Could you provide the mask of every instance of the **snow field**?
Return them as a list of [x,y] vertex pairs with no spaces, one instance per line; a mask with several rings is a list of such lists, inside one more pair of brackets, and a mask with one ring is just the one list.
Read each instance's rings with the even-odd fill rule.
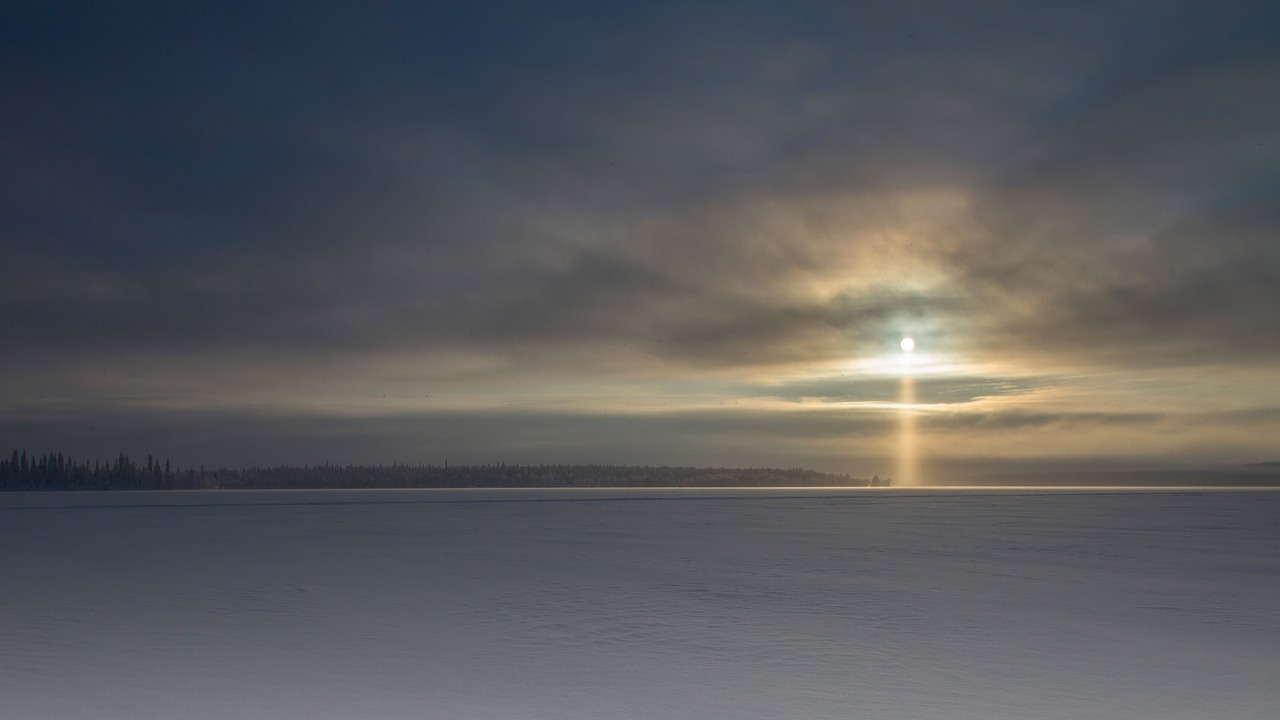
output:
[[594,718],[1163,719],[1280,717],[1280,492],[1180,491],[934,491],[480,492],[380,491],[376,492],[27,494],[0,496],[0,718],[309,718]]

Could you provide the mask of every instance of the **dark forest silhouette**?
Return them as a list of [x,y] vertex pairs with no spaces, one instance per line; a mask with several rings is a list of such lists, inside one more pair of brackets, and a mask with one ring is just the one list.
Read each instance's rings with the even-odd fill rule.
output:
[[858,479],[845,474],[830,474],[806,469],[738,468],[545,464],[529,465],[502,463],[464,466],[408,465],[402,464],[367,466],[356,465],[280,466],[240,468],[179,468],[148,454],[144,465],[120,453],[112,462],[76,461],[60,452],[28,457],[27,452],[14,450],[8,459],[0,460],[0,490],[18,491],[39,490],[280,489],[373,488],[529,488],[552,487],[689,487],[850,486],[889,485],[889,481]]

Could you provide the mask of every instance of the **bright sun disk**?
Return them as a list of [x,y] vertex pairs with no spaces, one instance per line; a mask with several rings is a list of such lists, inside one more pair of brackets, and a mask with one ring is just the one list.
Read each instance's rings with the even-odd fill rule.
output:
[[906,337],[902,339],[900,344],[903,351],[908,352],[912,352],[915,346],[914,339],[910,337]]

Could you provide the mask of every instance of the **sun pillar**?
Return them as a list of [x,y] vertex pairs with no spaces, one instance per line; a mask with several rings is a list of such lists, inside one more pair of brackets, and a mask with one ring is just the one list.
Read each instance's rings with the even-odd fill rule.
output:
[[917,398],[915,378],[912,373],[914,344],[913,338],[903,338],[901,345],[904,352],[900,382],[899,405],[898,451],[896,475],[894,479],[894,486],[912,486],[918,483],[918,458],[916,416],[916,406]]

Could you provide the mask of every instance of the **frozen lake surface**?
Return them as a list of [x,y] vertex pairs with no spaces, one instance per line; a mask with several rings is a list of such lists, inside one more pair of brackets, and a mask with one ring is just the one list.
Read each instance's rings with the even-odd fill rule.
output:
[[0,496],[0,718],[29,719],[571,719],[1070,719],[1251,720],[1280,717],[1280,491],[1169,491],[349,491],[13,494]]

